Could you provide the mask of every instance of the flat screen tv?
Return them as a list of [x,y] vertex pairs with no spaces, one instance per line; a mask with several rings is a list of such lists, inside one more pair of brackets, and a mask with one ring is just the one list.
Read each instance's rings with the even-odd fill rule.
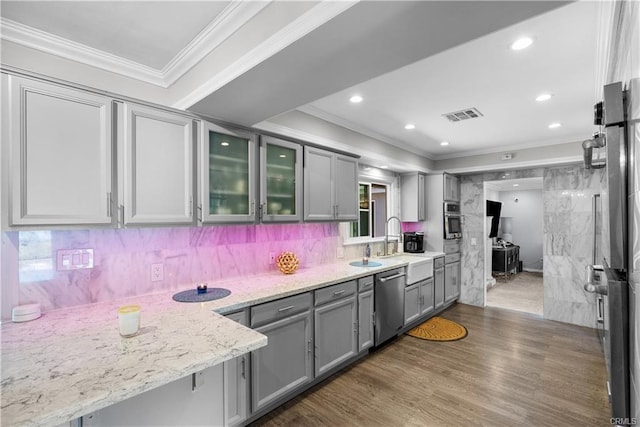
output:
[[494,238],[498,236],[499,223],[500,217],[498,216],[493,216],[491,222],[491,226],[490,233],[488,237],[490,238]]
[[493,201],[489,200],[486,200],[486,215],[489,216],[496,217],[500,217],[502,203],[500,202]]

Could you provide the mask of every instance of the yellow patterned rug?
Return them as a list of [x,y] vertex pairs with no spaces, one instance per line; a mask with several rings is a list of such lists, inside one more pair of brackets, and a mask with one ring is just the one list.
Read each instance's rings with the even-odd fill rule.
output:
[[408,331],[407,334],[414,337],[427,340],[436,341],[452,341],[461,339],[467,336],[468,332],[465,327],[455,322],[439,317],[433,317],[416,327]]

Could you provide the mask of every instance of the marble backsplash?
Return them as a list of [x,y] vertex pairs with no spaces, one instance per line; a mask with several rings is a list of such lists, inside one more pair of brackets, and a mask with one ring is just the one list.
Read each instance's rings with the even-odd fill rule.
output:
[[[68,231],[8,232],[6,237],[17,244],[18,265],[8,267],[17,269],[17,283],[2,283],[2,295],[12,295],[16,304],[40,303],[44,311],[185,287],[199,281],[215,284],[217,279],[254,275],[277,269],[269,261],[269,254],[293,251],[300,260],[300,268],[331,262],[336,260],[336,249],[340,243],[338,223],[321,224],[257,225],[219,226],[183,228],[152,228],[72,230]],[[56,263],[56,252],[61,249],[86,249],[94,249],[94,268],[57,272]],[[151,266],[155,263],[163,263],[164,281],[151,282]]]

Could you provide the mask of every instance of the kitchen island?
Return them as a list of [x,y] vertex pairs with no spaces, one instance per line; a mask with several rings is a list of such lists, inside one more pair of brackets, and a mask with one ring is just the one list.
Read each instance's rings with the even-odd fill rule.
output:
[[[179,303],[172,300],[172,294],[194,286],[188,285],[178,289],[45,313],[41,318],[31,322],[2,324],[2,423],[8,425],[57,425],[77,418],[222,363],[239,355],[261,348],[268,343],[265,336],[227,319],[223,315],[251,306],[407,265],[421,258],[409,254],[375,260],[383,264],[378,267],[355,267],[344,261],[299,270],[288,276],[276,271],[266,274],[235,278],[208,284],[231,290],[231,295],[219,300],[201,303]],[[132,338],[121,338],[118,332],[116,311],[118,306],[137,303],[142,306],[140,332]]]

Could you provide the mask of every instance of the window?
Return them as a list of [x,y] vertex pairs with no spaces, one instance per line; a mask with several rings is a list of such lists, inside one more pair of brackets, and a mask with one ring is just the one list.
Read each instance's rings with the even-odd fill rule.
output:
[[55,270],[55,262],[53,256],[51,231],[19,231],[19,250],[18,254],[19,272],[19,279],[20,283],[29,283],[50,280],[53,278]]
[[351,223],[350,232],[350,237],[368,237],[372,238],[377,237],[384,236],[385,232],[384,230],[388,209],[388,204],[387,200],[388,188],[387,184],[369,183],[360,182],[359,187],[359,220]]
[[[392,216],[397,215],[398,209],[396,205],[397,201],[398,176],[391,172],[364,166],[361,166],[359,173],[360,182],[358,187],[359,207],[359,220],[342,224],[340,229],[344,244],[358,244],[384,240],[386,220]],[[397,222],[393,221],[390,226],[389,234],[397,235]]]

